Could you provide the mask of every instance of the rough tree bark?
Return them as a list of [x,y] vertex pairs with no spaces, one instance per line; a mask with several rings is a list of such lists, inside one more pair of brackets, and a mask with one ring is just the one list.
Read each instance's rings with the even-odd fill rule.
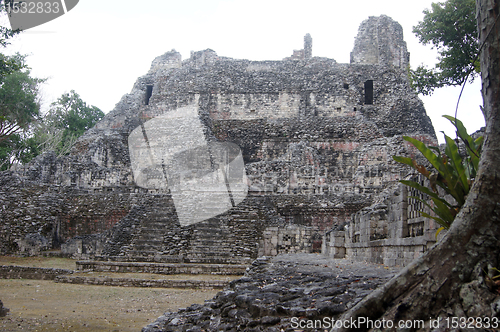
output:
[[[500,267],[500,41],[500,22],[497,22],[500,0],[476,0],[477,18],[480,43],[485,42],[481,55],[483,110],[486,121],[484,149],[481,157],[479,174],[464,206],[446,235],[434,248],[408,266],[386,284],[375,291],[342,316],[342,320],[355,320],[359,317],[365,317],[374,320],[392,320],[396,329],[398,321],[415,320],[424,320],[427,326],[421,330],[433,330],[429,325],[429,319],[441,318],[441,331],[446,325],[446,317],[492,317],[500,315],[500,296],[488,280],[484,273]],[[367,330],[366,326],[357,326],[357,330]],[[341,328],[337,331],[356,329]],[[457,330],[451,326],[451,330]]]

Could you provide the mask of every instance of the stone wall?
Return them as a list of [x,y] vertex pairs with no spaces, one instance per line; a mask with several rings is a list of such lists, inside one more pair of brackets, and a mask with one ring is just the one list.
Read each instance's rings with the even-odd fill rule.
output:
[[[120,220],[129,213],[132,205],[138,203],[146,191],[139,188],[100,188],[96,190],[74,186],[55,185],[40,181],[33,181],[12,172],[1,172],[0,177],[0,205],[2,225],[0,227],[0,252],[5,253],[15,252],[27,255],[35,255],[46,249],[60,248],[61,244],[78,235],[100,234],[109,230]],[[33,165],[38,166],[39,159]]]
[[85,271],[116,272],[125,273],[134,272],[162,274],[200,274],[223,275],[240,275],[244,273],[246,268],[246,265],[224,264],[179,264],[140,262],[115,262],[109,261],[105,262],[99,261],[76,261],[76,267],[78,271]]
[[361,210],[352,216],[351,221],[342,228],[333,229],[325,235],[325,245],[322,252],[326,255],[337,258],[346,258],[359,261],[364,261],[392,266],[404,266],[430,249],[436,242],[436,231],[440,227],[435,221],[421,216],[418,211],[425,211],[430,214],[430,210],[412,196],[423,196],[420,192],[406,186],[399,184],[383,192],[374,204]]
[[342,259],[346,257],[345,234],[345,230],[335,230],[333,229],[325,233],[323,240],[322,247],[322,254],[330,257]]
[[[248,262],[261,254],[276,254],[282,252],[319,252],[325,245],[323,237],[329,229],[353,222],[351,215],[372,204],[378,195],[406,174],[404,168],[392,160],[391,155],[411,155],[416,152],[402,140],[402,135],[409,135],[430,141],[436,140],[434,130],[421,102],[410,86],[406,71],[407,53],[400,25],[385,16],[363,21],[356,41],[351,64],[340,64],[332,59],[312,57],[312,37],[306,35],[304,49],[284,61],[255,61],[226,58],[209,49],[192,53],[189,59],[182,60],[180,54],[173,50],[155,59],[148,73],[137,80],[131,92],[123,97],[112,111],[77,141],[70,155],[58,159],[52,154],[43,155],[16,172],[5,172],[0,175],[1,186],[0,253],[35,254],[41,250],[62,247],[64,252],[82,258],[122,261],[225,263]],[[217,210],[213,217],[189,225],[183,224],[172,180],[185,179],[187,183],[210,170],[215,178],[223,168],[210,147],[230,143],[240,148],[244,166],[242,184],[248,191],[246,199],[233,200],[227,210],[220,209],[219,192],[206,187],[191,187],[189,193],[209,205],[197,204],[194,199],[184,201],[183,212],[188,215],[211,209]],[[174,156],[193,156],[187,163],[164,161],[169,152]],[[227,177],[223,194],[228,195]],[[188,164],[192,167],[187,173],[183,166]],[[380,232],[386,228],[380,220]],[[346,252],[353,257],[355,249]],[[203,161],[203,153],[211,155]]]
[[124,278],[102,277],[94,277],[74,275],[64,275],[56,277],[55,282],[62,283],[108,286],[123,287],[146,287],[169,288],[179,288],[196,289],[200,288],[207,289],[222,289],[230,282],[221,280],[179,280],[157,279]]
[[7,279],[23,279],[46,280],[54,280],[58,276],[63,275],[72,274],[74,271],[66,269],[44,268],[31,267],[19,266],[3,266],[3,264],[0,268],[0,278]]

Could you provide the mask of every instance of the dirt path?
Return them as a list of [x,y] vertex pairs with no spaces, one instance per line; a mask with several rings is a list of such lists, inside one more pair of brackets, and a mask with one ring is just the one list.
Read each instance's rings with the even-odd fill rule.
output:
[[166,311],[173,311],[212,298],[219,290],[195,290],[148,288],[136,288],[58,284],[51,281],[0,279],[0,296],[5,306],[11,310],[8,316],[0,319],[0,331],[69,331],[73,332],[88,331],[137,331],[160,316]]
[[[80,285],[57,283],[52,281],[0,279],[0,298],[10,311],[6,317],[0,318],[0,331],[56,331],[73,332],[114,331],[125,332],[132,331],[137,332],[167,311],[176,311],[195,303],[201,303],[217,294],[218,290],[202,290],[151,288],[136,288]],[[75,260],[62,258],[28,257],[30,258],[0,256],[0,265],[14,265],[36,267],[45,267],[69,269],[75,269]],[[232,280],[238,276],[187,275],[158,275],[142,273],[121,273],[89,272],[81,275],[98,276],[110,276],[134,278],[157,279],[164,278],[175,279]]]

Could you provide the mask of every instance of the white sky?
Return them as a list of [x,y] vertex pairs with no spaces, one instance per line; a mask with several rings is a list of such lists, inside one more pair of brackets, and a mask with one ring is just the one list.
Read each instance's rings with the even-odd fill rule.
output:
[[[270,0],[144,0],[140,1],[120,0],[80,0],[77,6],[65,15],[52,21],[24,32],[14,40],[8,51],[29,54],[28,64],[32,69],[33,76],[49,78],[43,89],[43,102],[45,108],[64,92],[75,90],[88,104],[97,106],[106,113],[113,109],[122,96],[130,91],[137,78],[147,73],[154,58],[172,49],[179,51],[184,59],[190,57],[190,52],[211,48],[221,56],[254,60],[278,60],[291,55],[293,50],[303,48],[303,35],[310,33],[313,39],[313,56],[332,58],[341,63],[348,63],[359,24],[369,16],[388,15],[401,24],[411,57],[412,69],[422,63],[432,66],[436,60],[436,52],[428,46],[420,45],[411,30],[423,17],[422,11],[436,1],[366,0],[349,1],[325,0],[294,1]],[[442,130],[454,137],[453,127],[440,115],[453,115],[461,88],[442,88],[429,97],[422,97],[428,114],[431,118],[440,141],[442,141]],[[475,131],[485,124],[479,107],[482,103],[479,79],[473,84],[466,87],[459,108],[458,116],[470,131]]]

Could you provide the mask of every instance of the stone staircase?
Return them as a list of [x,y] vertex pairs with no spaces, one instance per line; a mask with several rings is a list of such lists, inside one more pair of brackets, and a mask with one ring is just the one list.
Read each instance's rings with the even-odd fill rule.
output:
[[194,229],[189,251],[189,256],[193,262],[195,260],[200,262],[207,259],[212,262],[227,263],[245,263],[249,264],[257,257],[259,241],[262,233],[261,228],[261,221],[258,216],[258,210],[253,206],[244,201],[240,204],[221,216],[197,224]]
[[170,197],[165,194],[142,204],[121,221],[122,225],[116,229],[127,234],[114,233],[108,245],[114,249],[105,251],[103,255],[95,259],[103,261],[118,261],[141,262],[218,264],[250,264],[257,256],[259,242],[261,234],[261,223],[255,203],[249,204],[245,201],[222,215],[191,225],[183,227],[178,224],[174,204]]

